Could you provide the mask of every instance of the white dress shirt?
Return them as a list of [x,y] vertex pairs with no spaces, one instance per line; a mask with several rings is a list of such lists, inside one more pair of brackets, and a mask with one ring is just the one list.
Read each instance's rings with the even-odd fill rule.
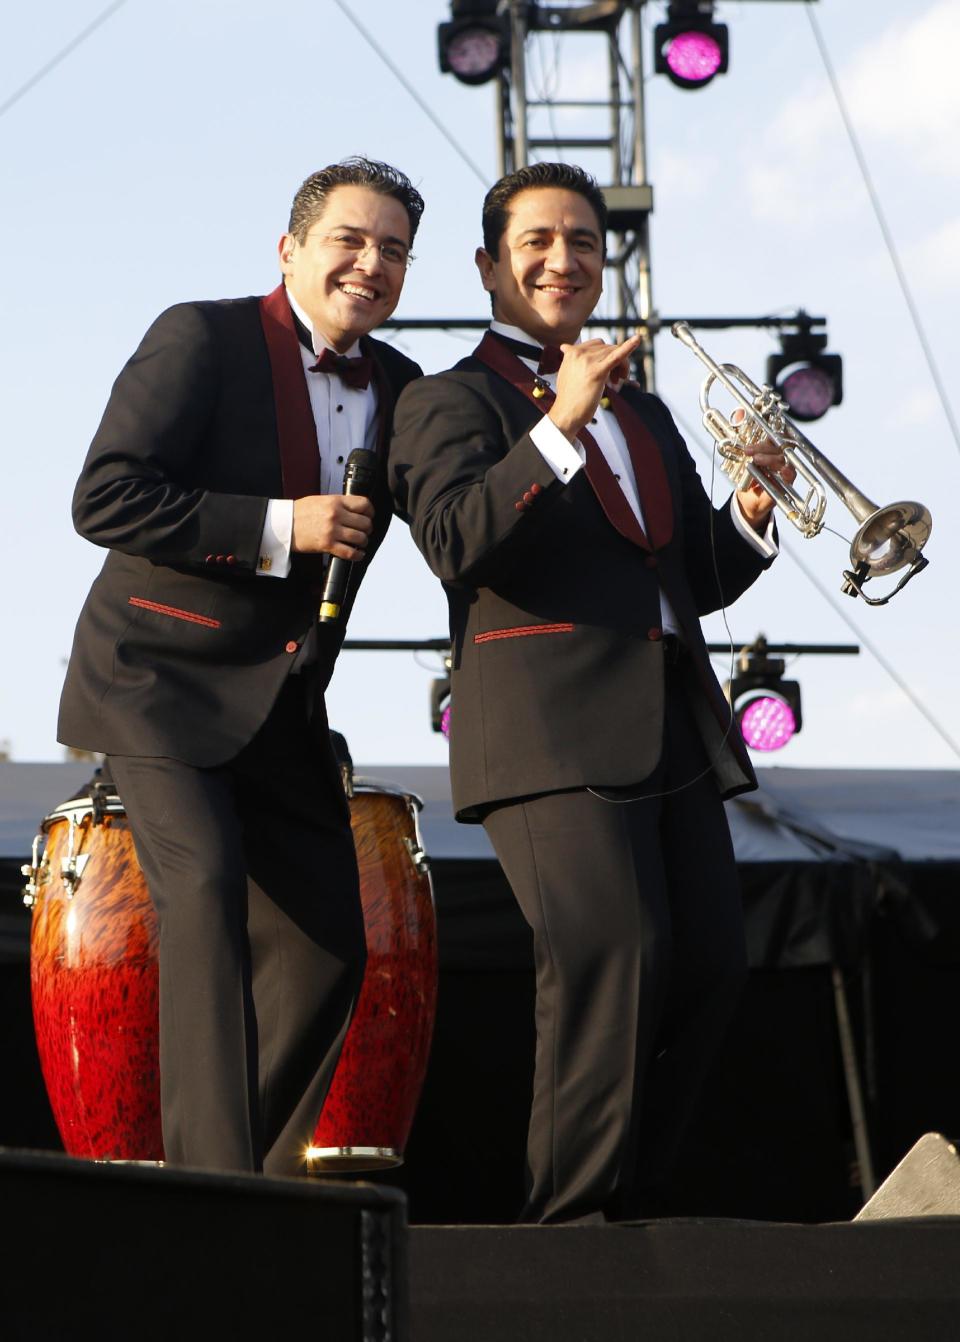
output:
[[[324,348],[332,348],[314,328],[312,322],[287,289],[286,296],[293,311],[312,336],[313,352],[299,344],[318,439],[320,462],[320,493],[341,493],[345,463],[354,448],[375,449],[377,436],[377,397],[373,382],[365,389],[348,387],[336,373],[308,372]],[[290,570],[293,515],[293,499],[274,499],[269,501],[261,541],[257,573],[264,576],[286,577]],[[360,353],[359,340],[346,353],[347,357],[357,357]]]
[[[625,438],[613,412],[598,406],[594,419],[590,422],[589,431],[606,460],[640,526],[646,529],[638,490]],[[579,442],[571,443],[547,414],[529,431],[532,441],[557,478],[566,484],[584,467],[587,452]],[[778,548],[773,538],[773,514],[763,535],[757,534],[745,518],[734,493],[730,503],[732,519],[737,530],[757,551],[766,557],[777,555]],[[519,328],[494,320],[489,329],[508,338],[541,348],[540,344]],[[662,629],[666,633],[679,634],[679,624],[666,596],[661,588],[660,597]],[[537,374],[543,381],[556,391],[556,374]],[[537,372],[537,361],[518,356],[528,368]]]

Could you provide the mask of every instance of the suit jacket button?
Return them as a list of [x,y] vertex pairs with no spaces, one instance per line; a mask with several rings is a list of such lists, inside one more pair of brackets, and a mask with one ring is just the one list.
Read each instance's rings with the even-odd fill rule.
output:
[[291,654],[298,651],[298,642],[291,640],[285,644],[285,652]]
[[656,556],[651,554],[644,559],[645,566],[650,569],[654,569],[658,567],[658,560]]
[[647,636],[649,641],[658,641],[662,639],[662,629],[658,627],[653,627],[648,629]]

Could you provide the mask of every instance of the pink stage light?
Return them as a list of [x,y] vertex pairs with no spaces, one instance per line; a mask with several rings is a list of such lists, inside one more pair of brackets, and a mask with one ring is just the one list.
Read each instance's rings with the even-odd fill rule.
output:
[[722,61],[722,52],[719,44],[710,34],[697,31],[686,31],[678,34],[671,39],[665,55],[666,63],[676,77],[693,85],[708,82],[718,71]]
[[776,750],[785,746],[796,732],[796,723],[792,709],[782,698],[769,694],[754,697],[738,715],[742,734],[747,745],[751,750],[766,751]]

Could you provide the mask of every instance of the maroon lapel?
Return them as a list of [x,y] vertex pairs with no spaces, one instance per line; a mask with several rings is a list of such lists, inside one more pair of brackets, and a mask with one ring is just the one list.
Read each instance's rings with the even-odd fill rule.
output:
[[608,387],[607,392],[612,410],[625,439],[632,463],[643,515],[654,550],[660,550],[668,544],[673,535],[673,509],[671,492],[661,453],[655,438],[638,413],[621,393]]
[[315,422],[310,402],[300,350],[300,346],[284,284],[282,282],[271,294],[260,299],[260,315],[270,360],[281,463],[284,497],[295,499],[320,492],[320,457]]
[[[649,550],[651,545],[605,457],[592,435],[584,430],[577,436],[584,446],[586,455],[585,468],[587,477],[606,516],[618,532],[633,543]],[[553,390],[490,332],[486,332],[474,355],[526,396],[542,413],[548,411],[555,398]],[[673,513],[668,513],[671,530]]]
[[377,357],[375,349],[369,337],[363,336],[360,341],[361,353],[372,358],[372,376],[377,395],[377,430],[376,451],[381,461],[386,461],[386,456],[389,432],[394,404],[393,390]]

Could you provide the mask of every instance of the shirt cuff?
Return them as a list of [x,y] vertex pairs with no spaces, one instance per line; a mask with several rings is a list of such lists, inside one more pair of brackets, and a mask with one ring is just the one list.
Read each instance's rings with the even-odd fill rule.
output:
[[530,431],[530,438],[546,463],[561,482],[567,482],[577,474],[584,464],[585,454],[579,446],[571,443],[548,416],[544,416]]
[[290,499],[270,499],[268,505],[260,545],[256,572],[258,576],[287,577],[290,571],[290,557],[291,551],[294,501]]
[[735,528],[744,539],[765,558],[772,558],[780,553],[775,537],[774,518],[775,508],[771,510],[765,530],[762,534],[756,532],[744,516],[738,497],[735,492],[731,497],[731,514]]

